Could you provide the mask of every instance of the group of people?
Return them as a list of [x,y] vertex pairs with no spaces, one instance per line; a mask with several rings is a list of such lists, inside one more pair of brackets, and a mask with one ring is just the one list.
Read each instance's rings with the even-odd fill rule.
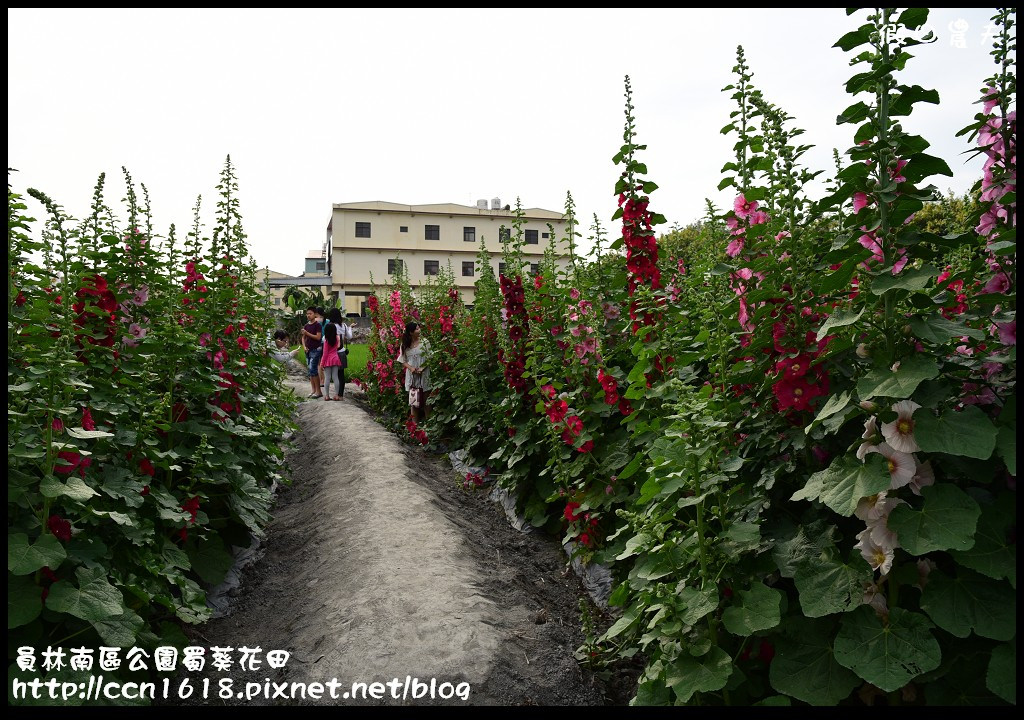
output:
[[[306,308],[307,323],[301,331],[307,362],[307,366],[311,389],[309,398],[339,401],[344,400],[345,378],[345,369],[347,365],[348,342],[352,340],[353,335],[351,326],[344,322],[339,308],[332,308],[325,313],[324,307],[311,307]],[[331,390],[333,384],[334,388],[333,396]]]
[[[306,308],[307,323],[301,331],[311,390],[309,399],[343,400],[348,349],[346,344],[353,339],[352,326],[344,322],[338,308],[332,308],[325,313],[324,307],[311,307]],[[426,420],[428,413],[428,395],[431,388],[427,363],[431,344],[422,336],[420,324],[412,320],[406,324],[401,343],[401,351],[396,360],[405,370],[404,386],[408,396],[411,420],[418,423]],[[295,357],[299,349],[287,350],[289,339],[285,330],[278,330],[275,334],[276,351],[271,351],[271,356],[283,363]],[[330,393],[333,384],[334,396]]]

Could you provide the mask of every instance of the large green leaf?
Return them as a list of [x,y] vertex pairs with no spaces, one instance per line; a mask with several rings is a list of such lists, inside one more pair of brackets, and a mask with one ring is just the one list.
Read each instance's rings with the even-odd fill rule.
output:
[[898,608],[891,608],[887,622],[880,619],[871,607],[863,606],[845,615],[835,641],[835,656],[838,663],[854,671],[861,677],[886,692],[898,690],[916,677],[937,667],[941,659],[941,651],[938,642],[931,633],[932,623],[923,615]]
[[902,289],[912,292],[918,291],[924,288],[932,278],[938,275],[938,271],[933,266],[925,265],[920,268],[909,270],[896,275],[889,273],[883,273],[872,281],[871,292],[876,295],[881,295],[892,289]]
[[996,445],[998,431],[989,418],[977,406],[969,405],[961,411],[946,410],[939,418],[928,412],[922,412],[915,416],[914,436],[923,452],[940,452],[953,455],[959,455],[984,460],[990,457]]
[[143,628],[145,624],[142,618],[129,608],[120,615],[99,620],[92,623],[100,636],[107,645],[114,647],[130,647],[134,645],[139,631]]
[[775,690],[812,705],[825,706],[835,705],[847,697],[862,681],[855,673],[836,662],[832,646],[835,623],[828,619],[810,619],[795,615],[785,623],[785,633],[776,640],[776,655],[769,668],[769,681]]
[[26,576],[10,576],[8,583],[8,630],[30,623],[39,616],[43,607],[41,596],[42,589]]
[[773,628],[779,624],[783,593],[756,581],[749,591],[739,591],[739,605],[725,609],[722,616],[723,625],[731,633],[741,636],[747,636],[756,632]]
[[1005,701],[1016,705],[1016,664],[1015,660],[1016,642],[998,645],[992,652],[986,676],[986,684],[989,690]]
[[699,658],[695,658],[685,652],[666,668],[666,683],[671,686],[679,701],[685,703],[697,692],[710,692],[719,690],[725,686],[732,672],[733,667],[731,657],[719,647],[713,646],[709,653]]
[[78,588],[74,587],[68,580],[62,580],[52,584],[47,600],[47,607],[52,610],[66,613],[91,622],[97,622],[121,615],[125,610],[121,593],[108,582],[106,571],[102,566],[91,569],[77,567]]
[[26,534],[20,533],[9,536],[8,547],[8,570],[15,575],[27,575],[35,572],[45,566],[56,569],[66,557],[66,551],[57,538],[48,533],[39,536],[34,543],[30,545]]
[[700,590],[688,586],[678,593],[679,600],[685,604],[685,611],[680,618],[686,625],[693,625],[718,607],[718,595],[716,590],[712,589]]
[[858,313],[842,310],[838,311],[829,316],[817,332],[816,339],[820,341],[833,329],[854,324],[864,313],[864,309],[861,309]]
[[891,511],[887,522],[888,528],[897,533],[900,545],[913,555],[919,556],[937,550],[967,550],[973,547],[975,530],[981,509],[975,500],[957,487],[948,483],[922,488],[921,493],[924,500],[922,508],[918,511],[909,505],[899,505]]
[[804,488],[791,495],[791,500],[818,499],[840,515],[852,516],[862,498],[872,496],[888,488],[893,480],[884,463],[884,458],[878,454],[874,454],[863,463],[848,455],[843,455],[835,459],[827,469],[812,474]]
[[1016,477],[1015,462],[1016,436],[1015,434],[1016,424],[1015,422],[1009,425],[999,427],[998,431],[996,449],[999,455],[1003,458],[1008,470],[1012,476]]
[[794,575],[794,580],[804,614],[809,617],[821,617],[835,613],[846,612],[862,604],[865,584],[870,582],[873,577],[871,568],[859,553],[853,553],[850,563],[844,563],[837,557],[834,548],[830,551],[822,553],[818,559],[802,564]]
[[1016,593],[1004,582],[986,577],[969,570],[961,568],[954,579],[936,569],[928,574],[928,579],[921,596],[920,606],[938,626],[957,637],[966,638],[972,630],[982,637],[1005,641],[1014,638],[1016,630]]
[[817,562],[826,548],[831,550],[834,546],[833,537],[836,528],[821,518],[806,525],[790,526],[781,530],[777,529],[770,531],[776,538],[772,550],[772,556],[783,577],[792,578],[805,562]]
[[944,344],[953,338],[968,336],[983,340],[984,335],[981,331],[968,327],[962,323],[946,319],[940,315],[927,315],[929,316],[911,318],[909,322],[913,334],[920,339],[928,341],[938,345]]
[[900,399],[909,398],[922,381],[939,376],[939,368],[934,360],[922,353],[905,359],[894,373],[890,368],[875,369],[870,372],[857,383],[858,395],[863,401],[878,396]]
[[71,476],[65,484],[53,476],[45,476],[40,484],[40,493],[46,497],[53,498],[66,496],[78,502],[85,502],[98,493],[77,476]]
[[989,577],[997,579],[1005,578],[1009,580],[1011,587],[1016,588],[1016,558],[1015,543],[1010,540],[1010,531],[1016,520],[1016,500],[1015,493],[1004,492],[996,497],[993,502],[983,506],[974,537],[975,543],[969,550],[959,551],[954,550],[950,553],[958,563]]

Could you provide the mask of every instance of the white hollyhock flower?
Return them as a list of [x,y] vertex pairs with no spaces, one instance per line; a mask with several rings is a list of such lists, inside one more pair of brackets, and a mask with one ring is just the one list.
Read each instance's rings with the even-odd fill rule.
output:
[[871,530],[870,526],[857,535],[858,543],[854,546],[873,569],[879,571],[884,575],[890,571],[894,558],[894,548],[887,548],[874,542],[871,538]]
[[908,486],[914,494],[920,496],[922,487],[934,485],[935,479],[934,471],[929,461],[918,464],[916,474]]
[[913,413],[922,406],[910,400],[903,400],[893,404],[892,409],[898,416],[896,420],[882,425],[881,431],[889,445],[899,452],[908,453],[916,452],[922,450],[914,437],[914,425]]
[[913,479],[917,471],[917,464],[913,455],[896,450],[887,443],[883,442],[874,449],[866,452],[878,452],[886,458],[886,465],[892,481],[889,489],[893,490],[908,485]]

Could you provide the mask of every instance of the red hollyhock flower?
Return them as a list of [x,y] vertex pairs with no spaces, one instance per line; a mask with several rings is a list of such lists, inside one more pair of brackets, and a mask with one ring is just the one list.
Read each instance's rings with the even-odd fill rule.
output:
[[591,545],[592,539],[588,532],[584,532],[579,535],[579,541],[585,546],[589,547]]
[[200,506],[200,500],[198,496],[195,496],[180,505],[182,509],[190,513],[191,517],[190,522],[194,524],[196,520],[198,510]]
[[778,361],[775,365],[776,372],[781,373],[786,380],[794,380],[804,376],[807,372],[812,359],[802,354],[795,357],[784,358]]
[[27,301],[27,297],[25,296],[23,292],[19,291],[15,301],[17,306],[21,307],[21,306],[25,305]]
[[583,428],[583,424],[580,418],[576,415],[571,415],[566,420],[566,425],[568,430],[573,433],[574,436],[578,437],[582,432]]
[[58,515],[54,514],[49,517],[47,525],[50,532],[59,540],[66,542],[71,539],[71,523],[67,520],[62,518]]
[[144,458],[140,461],[139,468],[140,472],[147,475],[152,477],[155,476],[155,468],[152,464],[148,458]]
[[230,335],[234,333],[235,329],[233,324],[230,324],[225,328],[224,333],[226,335]]
[[594,445],[592,440],[588,440],[583,443],[578,449],[579,452],[584,453],[588,453],[593,449]]
[[64,428],[63,422],[61,418],[54,418],[51,425],[53,431],[57,433],[63,432]]
[[623,397],[619,401],[619,409],[620,413],[624,416],[628,416],[632,414],[634,410],[631,404],[628,399]]
[[187,541],[188,536],[188,532],[186,527],[182,527],[177,533],[182,541]]
[[567,503],[563,513],[565,519],[570,522],[574,522],[579,519],[579,515],[576,511],[580,508],[580,503],[571,501]]
[[240,335],[237,339],[237,343],[239,347],[243,350],[248,350],[250,347],[250,343],[246,337]]
[[48,566],[44,566],[41,570],[42,577],[51,583],[58,581],[58,577]]
[[87,431],[94,431],[96,427],[94,420],[88,407],[83,409],[82,428]]
[[150,493],[150,487],[149,485],[145,485],[140,493],[143,496],[148,496]]
[[79,467],[83,460],[83,456],[77,452],[71,451],[62,451],[58,453],[58,458],[68,464],[55,464],[54,468],[54,472],[58,474],[69,474]]
[[567,402],[563,399],[559,399],[552,402],[547,409],[547,414],[550,421],[555,424],[559,423],[565,418],[568,408]]

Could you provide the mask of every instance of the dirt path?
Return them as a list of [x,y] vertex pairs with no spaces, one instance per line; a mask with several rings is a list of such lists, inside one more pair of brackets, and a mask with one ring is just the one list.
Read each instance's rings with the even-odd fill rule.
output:
[[[280,491],[262,557],[247,569],[230,614],[199,627],[200,644],[289,650],[293,655],[284,670],[230,671],[237,688],[248,682],[325,682],[337,677],[343,689],[352,683],[412,679],[469,684],[470,705],[599,705],[624,702],[624,697],[581,671],[572,654],[582,641],[578,603],[586,594],[556,542],[512,529],[500,508],[480,492],[465,491],[448,460],[404,443],[373,420],[365,406],[349,392],[344,402],[304,401],[298,409],[299,436],[288,457],[292,486]],[[448,699],[420,699],[264,700],[230,700],[225,704],[464,704],[458,696]],[[303,383],[287,380],[304,397]]]

